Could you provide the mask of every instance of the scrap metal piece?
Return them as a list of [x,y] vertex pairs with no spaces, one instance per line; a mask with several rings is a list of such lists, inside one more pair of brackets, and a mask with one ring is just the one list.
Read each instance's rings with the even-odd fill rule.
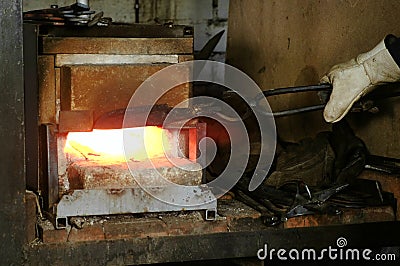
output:
[[338,185],[331,188],[326,189],[321,191],[316,192],[313,194],[311,203],[312,203],[316,202],[320,204],[325,202],[327,200],[332,196],[338,193],[343,190],[349,186],[349,184],[346,184],[342,185]]
[[88,26],[91,27],[97,24],[103,16],[104,14],[104,12],[102,11],[98,13],[88,22]]
[[67,23],[73,25],[87,25],[90,20],[90,15],[95,13],[95,11],[91,11],[86,1],[82,2],[77,1],[76,3],[68,6],[58,7],[58,5],[51,5],[51,7],[46,9],[33,10],[24,12],[23,16],[25,22],[31,22],[43,24],[57,25]]
[[222,30],[210,39],[198,53],[194,55],[196,61],[197,60],[206,60],[210,57],[216,46],[217,46],[225,31],[226,30]]
[[[296,193],[294,202],[292,206],[293,206],[286,214],[286,218],[290,218],[292,217],[304,215],[313,214],[317,211],[324,208],[323,204],[331,197],[336,194],[343,190],[349,186],[349,184],[339,185],[334,186],[330,188],[316,192],[312,194],[310,190],[306,184],[302,182],[296,182]],[[303,196],[303,195],[300,191],[301,187],[305,189],[307,196],[307,198]],[[334,211],[334,213],[339,213],[338,211]]]

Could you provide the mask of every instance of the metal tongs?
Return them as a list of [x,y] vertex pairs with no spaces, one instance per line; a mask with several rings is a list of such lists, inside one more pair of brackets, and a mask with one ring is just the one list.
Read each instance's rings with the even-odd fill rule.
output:
[[[302,86],[282,88],[273,89],[264,91],[255,97],[250,104],[254,109],[259,111],[263,114],[269,116],[280,117],[310,112],[323,109],[328,101],[332,90],[332,84],[318,84],[316,85]],[[263,111],[263,108],[257,108],[261,99],[279,95],[287,94],[302,93],[312,91],[318,92],[321,104],[292,109],[270,113]],[[351,112],[368,112],[375,113],[379,112],[379,104],[386,99],[400,96],[400,83],[392,83],[379,86],[379,88],[365,96],[355,103],[351,109]],[[236,92],[230,91],[224,92],[224,97],[229,97]],[[244,119],[248,117],[251,113],[253,111],[249,109],[242,117]]]
[[[280,88],[271,90],[263,91],[250,100],[249,105],[243,115],[232,117],[227,114],[226,110],[224,110],[225,106],[218,104],[205,102],[192,104],[187,108],[174,108],[174,120],[177,121],[183,120],[188,117],[194,117],[207,116],[213,114],[228,122],[235,122],[242,121],[251,116],[255,111],[269,117],[280,117],[304,113],[323,109],[328,101],[333,87],[329,84],[320,84],[316,85],[294,87]],[[312,91],[318,92],[318,93],[322,103],[316,105],[276,112],[267,112],[264,108],[259,105],[261,100],[272,96],[287,94],[302,93]],[[363,97],[352,106],[351,112],[370,112],[375,113],[379,112],[379,104],[389,98],[400,96],[400,83],[391,83],[393,84],[382,85],[378,89]],[[223,94],[223,99],[226,100],[230,97],[237,95],[235,91],[225,91]],[[136,113],[140,113],[140,108],[134,108]],[[171,110],[164,108],[163,112],[167,113]],[[134,111],[132,108],[128,111]],[[165,113],[162,117],[166,117]]]

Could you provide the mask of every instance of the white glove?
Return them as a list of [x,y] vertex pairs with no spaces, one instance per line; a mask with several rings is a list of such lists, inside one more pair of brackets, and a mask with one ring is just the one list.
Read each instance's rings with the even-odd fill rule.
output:
[[329,72],[321,79],[321,83],[332,83],[333,90],[329,101],[325,107],[324,112],[324,119],[328,122],[338,122],[346,115],[351,108],[353,104],[366,94],[373,90],[377,85],[385,83],[398,81],[400,78],[400,69],[386,48],[384,40],[382,40],[375,48],[368,52],[361,54],[354,59],[344,63],[333,66]]

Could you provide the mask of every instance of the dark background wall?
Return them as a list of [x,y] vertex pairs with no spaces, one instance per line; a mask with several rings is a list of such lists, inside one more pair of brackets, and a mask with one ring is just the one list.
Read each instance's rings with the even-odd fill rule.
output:
[[[400,2],[388,0],[379,1],[371,0],[323,0],[319,1],[309,0],[288,0],[284,1],[262,0],[231,0],[230,7],[227,61],[247,73],[265,90],[274,88],[303,85],[317,84],[322,76],[335,64],[349,60],[359,54],[370,50],[389,33],[400,35],[400,22],[398,18],[400,11]],[[351,115],[350,119],[358,135],[366,142],[372,153],[390,156],[400,156],[400,147],[399,143],[400,131],[400,100],[387,104],[379,115]],[[277,119],[278,131],[283,138],[289,140],[297,140],[306,136],[312,136],[318,131],[328,128],[322,118],[322,111],[310,114]],[[275,111],[319,102],[316,93],[302,95],[282,96],[271,99],[270,104]]]
[[25,240],[24,215],[25,177],[24,160],[24,119],[23,64],[21,10],[22,2],[18,0],[0,2],[0,55],[1,60],[0,83],[0,90],[1,94],[0,101],[0,167],[0,256],[2,265],[21,264],[22,256],[22,246]]

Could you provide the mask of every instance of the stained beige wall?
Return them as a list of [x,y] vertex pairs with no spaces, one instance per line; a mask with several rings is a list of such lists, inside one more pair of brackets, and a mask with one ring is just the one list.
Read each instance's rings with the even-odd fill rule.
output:
[[[228,62],[249,74],[259,85],[263,89],[302,85],[317,84],[320,78],[334,64],[348,60],[360,53],[371,49],[388,33],[400,35],[400,1],[394,0],[377,1],[373,0],[282,0],[278,1],[266,0],[231,0],[228,39]],[[400,157],[400,99],[395,103],[389,103],[379,115],[351,115],[352,124],[357,128],[357,133],[367,144],[372,153]],[[322,111],[310,114],[277,119],[278,132],[284,139],[293,140],[312,135],[328,126],[322,120]],[[318,97],[314,93],[310,94],[287,96],[280,96],[270,100],[270,104],[274,110],[285,109],[308,104],[318,103]]]

